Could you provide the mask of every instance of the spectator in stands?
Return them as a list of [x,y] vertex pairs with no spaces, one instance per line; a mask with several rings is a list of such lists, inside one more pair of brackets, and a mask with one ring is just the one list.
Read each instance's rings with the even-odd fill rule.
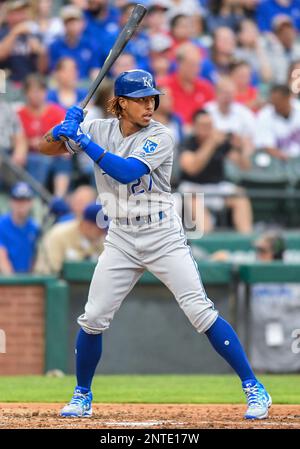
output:
[[176,59],[176,52],[178,48],[182,45],[186,43],[192,42],[193,33],[192,20],[191,15],[186,15],[180,14],[173,17],[170,22],[170,35],[173,41],[171,50],[170,54],[172,59]]
[[54,74],[54,80],[56,85],[56,89],[49,89],[47,96],[47,100],[57,104],[63,108],[66,109],[70,107],[75,104],[79,104],[83,99],[87,93],[87,89],[78,87],[78,74],[76,62],[72,58],[68,57],[64,57],[59,60],[56,66]]
[[268,231],[259,236],[254,243],[254,247],[257,260],[263,262],[270,262],[274,260],[283,260],[285,248],[285,242],[283,237],[280,232],[274,231]]
[[99,69],[101,61],[98,53],[92,41],[87,38],[84,34],[84,28],[85,24],[84,20],[83,13],[80,9],[72,5],[67,5],[61,9],[61,17],[64,23],[65,31],[64,37],[55,39],[49,48],[49,65],[50,71],[53,71],[62,57],[70,57],[76,62],[79,78],[80,79],[87,79],[93,75]]
[[300,44],[297,40],[297,31],[290,17],[286,15],[279,15],[274,18],[272,25],[274,34],[265,35],[264,42],[265,51],[272,69],[272,81],[275,83],[287,83],[288,69],[291,62],[300,58]]
[[299,106],[300,108],[300,59],[291,63],[288,72],[288,83],[292,94],[295,100]]
[[110,2],[107,0],[87,0],[87,8],[85,12],[85,16],[87,23],[86,33],[85,31],[86,36],[92,39],[96,39],[100,43],[104,41],[106,35],[112,33],[116,33],[118,30],[118,24],[120,13],[118,9],[110,5]]
[[29,150],[27,158],[26,168],[33,177],[42,184],[46,184],[49,176],[53,174],[54,192],[55,196],[64,196],[68,189],[70,179],[71,165],[71,161],[68,156],[46,157],[38,152],[38,145],[41,138],[47,131],[62,121],[65,116],[65,111],[60,106],[46,101],[47,89],[46,81],[40,75],[30,75],[25,79],[24,88],[26,99],[26,104],[19,110],[19,114],[25,133]]
[[159,81],[160,85],[168,87],[171,93],[174,110],[181,118],[187,131],[192,122],[192,117],[195,111],[202,108],[206,103],[214,98],[214,90],[212,85],[206,80],[199,77],[199,70],[201,59],[200,52],[197,46],[190,43],[180,46],[177,51],[176,56],[178,67],[176,72],[167,76]]
[[165,87],[158,86],[159,91],[164,94],[160,97],[160,104],[158,109],[154,112],[153,119],[158,121],[170,129],[174,138],[175,142],[174,152],[173,157],[173,163],[171,179],[171,183],[172,187],[176,187],[178,183],[180,170],[178,156],[179,150],[178,152],[179,146],[183,140],[184,136],[183,129],[183,124],[181,119],[178,114],[174,112],[172,97],[169,89]]
[[232,64],[230,70],[230,77],[234,84],[236,93],[235,96],[235,101],[242,104],[247,107],[254,111],[258,110],[262,104],[262,100],[260,100],[259,96],[259,92],[257,88],[252,85],[251,80],[251,76],[252,72],[251,67],[246,61],[237,61]]
[[[5,153],[10,155],[11,162],[15,164],[15,165],[24,166],[26,162],[27,152],[27,144],[22,126],[18,115],[13,108],[11,104],[7,103],[4,99],[5,98],[2,93],[0,96],[0,133],[1,137],[0,142],[0,154]],[[2,171],[1,179],[2,181],[4,173]]]
[[211,34],[215,32],[217,28],[222,27],[227,27],[231,29],[236,32],[239,24],[242,19],[243,21],[244,15],[243,10],[240,2],[229,0],[210,0],[208,3],[210,14],[207,15],[206,19],[206,23],[207,31]]
[[241,0],[241,2],[240,2],[243,9],[244,16],[248,19],[255,23],[256,23],[256,12],[258,0]]
[[267,0],[258,2],[256,13],[256,20],[258,24],[260,31],[265,32],[271,32],[274,18],[279,15],[283,14],[289,16],[293,21],[298,31],[300,31],[300,23],[299,4],[298,0]]
[[205,78],[214,84],[217,82],[219,76],[229,73],[229,70],[232,63],[233,62],[236,49],[236,38],[234,32],[230,28],[226,27],[218,27],[213,36],[213,42],[210,51],[210,55],[207,59],[203,60],[201,70],[201,76]]
[[57,223],[61,223],[73,219],[74,217],[71,211],[70,207],[68,203],[64,198],[58,197],[54,197],[51,201],[49,205],[48,215],[52,218],[52,224]]
[[49,207],[49,211],[50,215],[54,218],[55,223],[59,223],[67,221],[81,218],[83,214],[85,208],[90,204],[96,202],[96,192],[94,188],[88,185],[81,185],[68,195],[66,199],[58,197],[53,198]]
[[170,50],[172,46],[172,39],[166,35],[156,36],[151,37],[150,42],[150,59],[151,71],[154,75],[156,79],[161,78],[166,76],[170,73],[171,69],[171,59]]
[[52,17],[53,9],[53,0],[32,0],[32,15],[35,20],[37,28],[37,32],[41,35],[43,44],[47,47],[57,38],[63,36],[64,32],[64,26],[61,18],[57,17]]
[[298,105],[294,100],[288,85],[275,85],[271,88],[270,97],[270,104],[266,105],[258,114],[256,128],[256,148],[267,152],[272,156],[281,160],[288,160],[289,158],[300,157],[300,109]]
[[146,17],[146,32],[150,38],[157,36],[166,35],[168,30],[168,25],[166,12],[168,8],[163,1],[155,0],[150,3]]
[[86,207],[91,203],[96,203],[96,190],[92,187],[88,185],[81,185],[74,190],[70,195],[69,200],[70,207],[74,217],[78,218],[82,217],[82,215]]
[[57,274],[61,272],[64,261],[70,260],[75,261],[92,260],[96,261],[103,250],[103,244],[106,233],[101,206],[92,203],[86,207],[81,218],[54,225],[45,235],[42,240],[39,248],[37,260],[35,267],[35,272],[46,274]]
[[7,3],[7,14],[4,25],[0,29],[0,69],[4,69],[8,71],[9,79],[17,83],[21,83],[25,79],[28,74],[39,71],[44,72],[46,68],[46,48],[42,45],[40,37],[36,32],[36,24],[30,20],[30,16],[29,1],[25,0],[14,0]]
[[[227,77],[221,77],[218,82],[216,88],[216,100],[207,104],[206,108],[211,114],[215,128],[224,133],[231,133],[233,142],[236,147],[241,148],[241,151],[249,158],[254,149],[255,123],[255,117],[253,113],[250,109],[234,100],[236,93],[235,85],[231,79]],[[244,160],[246,164],[243,168],[248,169],[251,167],[246,163],[247,159],[246,157]]]
[[27,183],[19,182],[11,189],[10,211],[5,215],[0,218],[0,272],[5,275],[16,273],[23,273],[32,271],[36,249],[36,245],[40,230],[38,226],[30,216],[29,217],[32,206],[33,193]]
[[162,4],[163,4],[168,7],[167,15],[169,19],[171,19],[177,15],[181,14],[185,15],[196,16],[200,16],[204,15],[204,11],[202,7],[200,2],[197,0],[162,0]]
[[158,86],[159,91],[163,94],[160,98],[160,104],[158,109],[154,113],[153,118],[161,123],[167,127],[171,130],[175,140],[176,144],[180,144],[182,141],[184,136],[183,129],[183,124],[181,119],[179,115],[175,111],[173,105],[173,101],[171,93],[169,88],[162,86]]
[[256,23],[249,19],[245,19],[240,24],[238,35],[238,46],[235,51],[235,58],[239,60],[243,60],[248,62],[253,70],[257,75],[260,82],[269,83],[272,78],[272,70],[263,43],[263,38],[261,37],[258,29]]
[[[182,181],[179,187],[180,193],[199,193],[204,194],[204,216],[198,219],[203,220],[204,232],[209,232],[213,230],[214,226],[214,221],[212,213],[222,211],[224,207],[229,208],[232,212],[232,219],[235,229],[242,233],[250,233],[252,230],[252,211],[250,201],[236,185],[226,181],[224,170],[224,165],[227,158],[232,159],[242,170],[248,164],[247,155],[245,155],[241,146],[238,147],[234,138],[231,134],[219,130],[214,126],[212,116],[205,109],[195,112],[192,133],[182,144],[181,149],[180,163],[182,171]],[[190,200],[189,208],[195,218],[201,210],[202,213],[200,198],[194,195]],[[229,196],[236,194],[240,196]]]
[[116,61],[113,65],[111,71],[112,77],[115,78],[120,74],[125,71],[131,70],[137,68],[136,60],[135,59],[133,55],[127,52],[124,52],[118,57]]
[[[134,56],[136,62],[137,68],[148,70],[150,69],[149,52],[150,54],[150,40],[149,36],[145,30],[141,26],[130,40],[126,46],[126,51]],[[114,39],[115,40],[120,31],[126,24],[133,9],[136,4],[136,1],[129,1],[121,10],[121,14],[119,22],[119,28],[117,33],[115,34]],[[112,45],[112,42],[110,42],[110,46],[108,50],[109,51]]]

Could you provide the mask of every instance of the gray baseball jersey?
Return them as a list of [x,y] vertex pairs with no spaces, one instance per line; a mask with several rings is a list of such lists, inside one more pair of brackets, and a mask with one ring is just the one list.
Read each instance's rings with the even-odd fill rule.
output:
[[[125,158],[134,157],[144,162],[149,168],[150,172],[134,182],[124,186],[95,166],[96,181],[100,199],[105,205],[105,211],[112,220],[104,246],[104,251],[100,256],[91,283],[85,313],[78,318],[78,322],[87,333],[100,333],[107,329],[116,312],[123,301],[145,270],[152,272],[171,290],[180,306],[198,332],[205,332],[217,318],[218,314],[203,287],[196,263],[187,244],[181,221],[174,208],[171,193],[170,180],[172,165],[174,141],[169,130],[158,122],[152,120],[149,126],[125,138],[121,134],[117,118],[91,121],[83,124],[82,130],[90,135],[93,141],[106,150]],[[143,217],[151,215],[151,221],[134,221],[133,217]],[[125,217],[130,218],[124,225],[120,219]]]
[[150,173],[125,186],[121,184],[108,175],[95,164],[95,177],[100,200],[106,214],[111,218],[133,216],[145,216],[169,209],[173,203],[171,193],[170,181],[173,159],[174,139],[171,133],[167,128],[156,121],[152,120],[149,126],[125,138],[121,134],[118,119],[99,119],[82,124],[82,131],[89,134],[93,141],[100,145],[103,149],[107,150],[124,158],[133,157],[142,161],[149,167]]

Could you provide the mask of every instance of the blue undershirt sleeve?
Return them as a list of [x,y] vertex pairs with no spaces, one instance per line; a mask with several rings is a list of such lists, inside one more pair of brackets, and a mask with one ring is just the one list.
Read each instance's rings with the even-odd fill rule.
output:
[[135,158],[130,158],[125,159],[119,156],[112,153],[106,152],[100,146],[95,143],[91,141],[84,150],[89,157],[103,170],[109,175],[115,179],[119,182],[123,184],[127,184],[141,177],[146,174],[150,171],[149,167],[141,161]]

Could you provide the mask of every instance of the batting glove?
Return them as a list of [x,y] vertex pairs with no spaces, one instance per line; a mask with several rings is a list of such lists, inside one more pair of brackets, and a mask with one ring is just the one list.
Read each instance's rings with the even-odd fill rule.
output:
[[82,122],[84,119],[85,115],[85,111],[81,108],[78,106],[73,106],[69,108],[66,113],[65,120],[73,120],[77,122],[78,124]]
[[58,136],[67,138],[72,140],[76,142],[76,141],[78,134],[79,125],[77,121],[73,120],[65,120],[60,124],[60,129],[58,133]]
[[60,136],[59,135],[61,131],[61,124],[59,124],[53,128],[52,131],[52,135],[55,141],[59,141],[60,140]]

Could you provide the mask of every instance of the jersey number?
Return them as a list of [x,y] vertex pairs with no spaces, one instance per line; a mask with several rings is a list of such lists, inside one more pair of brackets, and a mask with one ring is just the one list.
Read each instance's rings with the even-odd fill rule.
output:
[[[131,191],[133,195],[136,195],[144,193],[145,191],[143,188],[139,190],[139,186],[140,186],[142,181],[141,178],[138,178],[131,186]],[[149,183],[147,191],[150,192],[152,189],[152,176],[150,175]]]

